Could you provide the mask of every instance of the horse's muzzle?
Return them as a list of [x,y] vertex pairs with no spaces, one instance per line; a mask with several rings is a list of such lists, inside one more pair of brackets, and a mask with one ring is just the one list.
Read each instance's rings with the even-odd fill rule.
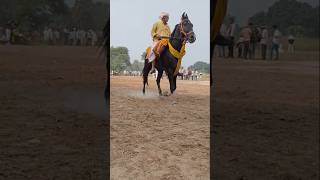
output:
[[196,40],[196,36],[194,32],[193,32],[189,34],[188,38],[187,38],[189,43],[194,43]]

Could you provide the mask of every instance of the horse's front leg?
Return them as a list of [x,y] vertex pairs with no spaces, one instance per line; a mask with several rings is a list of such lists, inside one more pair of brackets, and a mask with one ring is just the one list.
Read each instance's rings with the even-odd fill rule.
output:
[[177,76],[174,76],[173,79],[173,91],[177,90],[176,89],[176,84]]
[[160,82],[163,75],[163,70],[159,70],[158,73],[157,80],[156,80],[158,88],[159,93],[160,97],[162,95],[162,91],[160,87]]
[[170,87],[170,91],[172,95],[174,91],[174,82],[173,71],[170,69],[169,69],[167,74],[169,79]]

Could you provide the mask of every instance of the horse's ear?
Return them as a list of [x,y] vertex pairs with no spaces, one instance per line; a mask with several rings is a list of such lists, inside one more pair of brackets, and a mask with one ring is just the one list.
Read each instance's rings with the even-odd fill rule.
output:
[[182,17],[183,20],[185,17],[185,12],[183,12]]
[[188,19],[188,15],[186,13],[185,15],[186,19]]

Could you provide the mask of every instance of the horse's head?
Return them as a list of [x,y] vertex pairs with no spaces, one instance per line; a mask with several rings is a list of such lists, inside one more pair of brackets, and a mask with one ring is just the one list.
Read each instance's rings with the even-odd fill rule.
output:
[[194,32],[193,31],[193,25],[189,19],[188,18],[187,14],[185,13],[183,13],[181,19],[180,26],[180,30],[184,37],[185,37],[186,41],[188,41],[190,43],[194,43],[196,40],[196,36]]

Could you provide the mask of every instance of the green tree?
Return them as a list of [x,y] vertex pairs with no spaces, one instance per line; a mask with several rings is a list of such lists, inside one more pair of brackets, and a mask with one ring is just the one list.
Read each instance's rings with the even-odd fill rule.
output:
[[191,69],[204,73],[208,73],[206,74],[210,73],[210,65],[208,63],[200,61],[196,61],[198,62],[194,63],[194,65],[190,66]]
[[128,49],[125,47],[111,47],[110,50],[110,58],[111,70],[117,71],[119,72],[124,70],[131,65],[130,63],[130,59]]
[[1,11],[0,21],[0,25],[4,25],[10,21],[14,21],[18,24],[18,28],[23,31],[38,30],[42,30],[46,26],[56,27],[60,28],[68,25],[79,26],[82,28],[91,28],[97,30],[102,30],[106,20],[107,10],[107,3],[99,2],[94,2],[91,0],[77,0],[74,6],[67,5],[65,0],[1,0],[0,13]]
[[23,31],[28,31],[36,29],[41,29],[46,25],[52,22],[53,18],[60,16],[66,16],[68,13],[68,8],[63,0],[54,0],[56,1],[48,0],[2,0],[0,8],[1,15],[0,18],[0,23],[5,24],[10,21],[15,21],[18,25],[19,28]]
[[260,12],[251,17],[250,21],[257,25],[268,25],[269,27],[273,25],[277,25],[282,32],[286,34],[287,33],[297,33],[297,37],[302,32],[304,36],[315,37],[319,37],[319,6],[314,8],[307,3],[300,2],[296,0],[279,0],[270,7],[267,12]]
[[130,70],[135,71],[142,71],[143,67],[144,67],[144,63],[137,60],[133,60],[135,61],[131,64],[130,69]]

